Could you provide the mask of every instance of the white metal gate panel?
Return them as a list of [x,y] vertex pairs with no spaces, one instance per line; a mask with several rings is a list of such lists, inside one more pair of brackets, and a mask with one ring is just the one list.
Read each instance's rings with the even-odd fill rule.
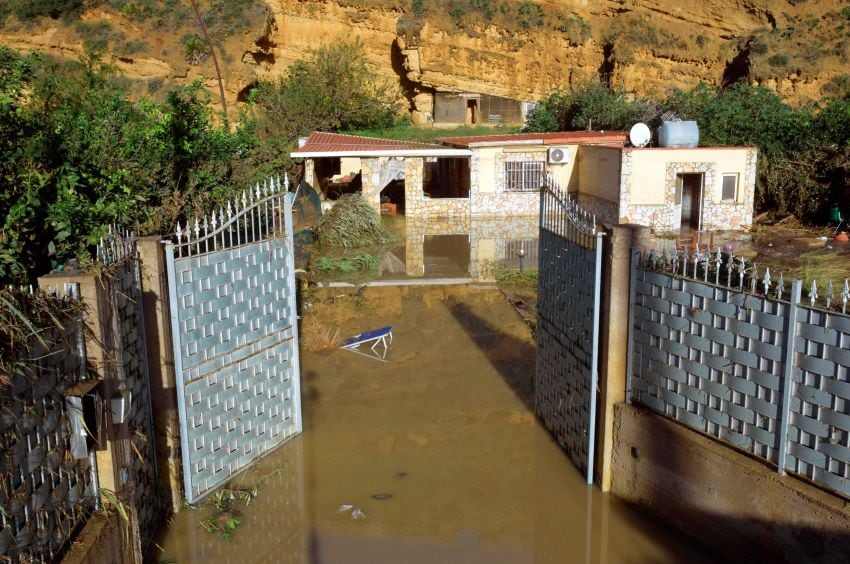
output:
[[231,477],[302,430],[301,420],[294,256],[291,215],[293,196],[273,181],[211,216],[177,231],[176,242],[166,243],[172,334],[180,424],[185,498],[192,504],[226,483]]

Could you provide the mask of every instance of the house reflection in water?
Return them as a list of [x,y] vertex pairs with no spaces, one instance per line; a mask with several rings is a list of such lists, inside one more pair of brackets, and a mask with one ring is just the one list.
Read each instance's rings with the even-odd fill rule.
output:
[[536,217],[526,216],[494,217],[465,215],[451,218],[433,218],[407,217],[404,222],[404,245],[388,251],[382,259],[381,280],[412,278],[469,279],[475,281],[491,281],[493,274],[493,267],[515,269],[520,267],[520,249],[524,250],[523,269],[537,270],[537,255],[538,221]]

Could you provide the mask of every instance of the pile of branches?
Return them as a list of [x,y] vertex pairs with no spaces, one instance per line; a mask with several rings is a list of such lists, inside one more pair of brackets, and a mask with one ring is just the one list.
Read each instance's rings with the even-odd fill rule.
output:
[[0,290],[0,388],[7,386],[13,374],[19,373],[33,357],[51,350],[57,341],[64,333],[66,326],[81,318],[85,306],[78,300],[62,298],[39,291],[32,294],[10,290]]
[[360,194],[349,194],[341,197],[335,204],[317,223],[315,228],[319,245],[323,247],[341,247],[346,248],[376,246],[391,244],[397,241],[397,236],[383,227],[380,215]]

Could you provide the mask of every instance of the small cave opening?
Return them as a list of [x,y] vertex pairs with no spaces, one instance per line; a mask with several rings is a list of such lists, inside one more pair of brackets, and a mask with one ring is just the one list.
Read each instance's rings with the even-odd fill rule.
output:
[[262,36],[255,41],[255,45],[261,50],[265,52],[271,51],[275,46],[276,48],[276,43],[272,40],[270,32],[268,32]]
[[609,42],[603,45],[603,61],[599,67],[598,72],[600,82],[610,87],[611,85],[612,78],[615,68],[615,63],[613,53],[614,46],[612,42]]
[[[254,63],[258,65],[265,64],[273,65],[276,60],[275,56],[273,52],[255,51],[249,51],[244,54],[250,56]],[[243,60],[245,58],[243,55]]]
[[238,91],[237,96],[237,102],[243,103],[248,101],[251,93],[259,84],[258,81],[253,81]]
[[721,88],[728,88],[740,80],[748,77],[750,73],[751,63],[750,59],[751,49],[751,41],[748,41],[744,46],[732,60],[727,62],[722,77],[721,84]]

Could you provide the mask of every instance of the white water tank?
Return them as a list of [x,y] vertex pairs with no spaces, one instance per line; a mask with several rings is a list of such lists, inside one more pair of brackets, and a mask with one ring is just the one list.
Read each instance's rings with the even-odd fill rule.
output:
[[699,129],[696,121],[664,121],[658,129],[658,144],[660,147],[681,148],[693,148],[698,146],[699,142]]

